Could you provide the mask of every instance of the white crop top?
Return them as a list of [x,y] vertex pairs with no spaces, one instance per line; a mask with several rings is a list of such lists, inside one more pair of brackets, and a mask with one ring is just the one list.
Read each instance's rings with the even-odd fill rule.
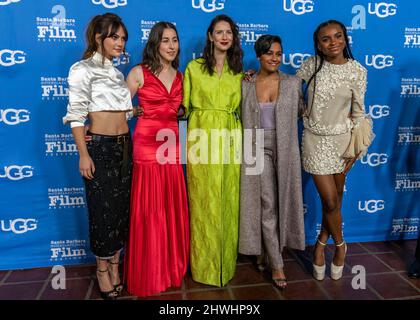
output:
[[68,77],[69,93],[69,100],[67,108],[67,113],[63,119],[64,124],[70,123],[72,127],[83,126],[87,118],[89,112],[106,111],[127,111],[127,119],[131,118],[133,109],[130,92],[124,80],[123,74],[113,66],[112,62],[97,52],[95,52],[92,57],[78,62],[71,66]]

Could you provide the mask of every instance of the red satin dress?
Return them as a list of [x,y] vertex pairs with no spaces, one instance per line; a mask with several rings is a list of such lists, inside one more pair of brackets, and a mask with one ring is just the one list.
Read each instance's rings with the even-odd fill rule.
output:
[[133,158],[134,162],[132,180],[129,235],[125,255],[124,280],[127,286],[127,291],[131,294],[142,297],[160,293],[171,287],[179,287],[187,270],[189,258],[189,220],[187,196],[183,168],[180,162],[179,133],[177,118],[178,112],[182,99],[182,74],[178,72],[169,92],[160,80],[143,65],[144,85],[138,91],[139,104],[144,108],[144,114],[138,119],[133,136]]

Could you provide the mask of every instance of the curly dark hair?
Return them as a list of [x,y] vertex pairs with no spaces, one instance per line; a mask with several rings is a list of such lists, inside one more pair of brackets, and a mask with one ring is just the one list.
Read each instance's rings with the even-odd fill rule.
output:
[[[174,24],[170,22],[161,21],[155,24],[152,28],[147,42],[145,47],[143,51],[143,59],[141,64],[147,66],[151,72],[157,75],[162,71],[162,66],[159,57],[159,47],[162,40],[162,37],[165,29],[174,29],[179,42],[179,38],[177,30]],[[177,70],[179,66],[179,61],[180,49],[178,49],[177,55],[171,64],[173,68]]]
[[241,73],[243,69],[243,62],[242,64],[243,52],[240,42],[239,28],[229,16],[225,15],[216,15],[211,22],[207,30],[206,39],[206,44],[203,51],[203,56],[204,60],[203,65],[203,69],[211,75],[213,75],[214,71],[213,67],[217,64],[212,51],[212,44],[209,35],[213,33],[216,23],[223,21],[229,23],[233,34],[233,41],[232,46],[228,49],[227,54],[227,60],[230,70],[235,74]]
[[[116,33],[121,26],[124,30],[125,36],[125,40],[128,41],[128,32],[121,18],[117,15],[110,13],[106,13],[101,15],[97,15],[91,19],[88,26],[86,31],[86,35],[87,47],[83,55],[83,59],[87,59],[91,57],[98,49],[98,45],[95,38],[96,34],[100,34],[101,45],[103,48],[103,43],[106,38],[111,37],[116,34]],[[126,55],[125,48],[123,54]]]

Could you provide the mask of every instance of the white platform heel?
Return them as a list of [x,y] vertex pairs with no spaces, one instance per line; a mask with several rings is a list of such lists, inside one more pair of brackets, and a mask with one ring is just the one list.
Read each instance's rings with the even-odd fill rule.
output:
[[[317,280],[322,281],[325,277],[326,266],[325,261],[325,257],[324,259],[324,264],[320,266],[316,265],[313,262],[313,277]],[[317,241],[320,245],[325,246],[326,246],[326,243],[321,242],[318,238]]]
[[[339,280],[342,276],[344,267],[344,263],[342,266],[336,266],[332,261],[331,263],[331,278],[334,280]],[[347,246],[344,240],[343,242],[335,246],[338,247],[345,246],[345,255],[347,251]]]

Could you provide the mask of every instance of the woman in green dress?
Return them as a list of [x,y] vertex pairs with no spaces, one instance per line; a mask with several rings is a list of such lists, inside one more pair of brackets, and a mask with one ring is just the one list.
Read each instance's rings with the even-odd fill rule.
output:
[[238,28],[231,18],[225,15],[218,15],[212,20],[207,32],[206,44],[202,58],[191,61],[186,68],[183,85],[183,106],[188,117],[187,150],[187,176],[190,212],[191,247],[190,262],[193,281],[216,286],[225,286],[235,274],[238,242],[240,165],[242,138],[242,128],[239,116],[241,96],[242,64],[242,53]]

